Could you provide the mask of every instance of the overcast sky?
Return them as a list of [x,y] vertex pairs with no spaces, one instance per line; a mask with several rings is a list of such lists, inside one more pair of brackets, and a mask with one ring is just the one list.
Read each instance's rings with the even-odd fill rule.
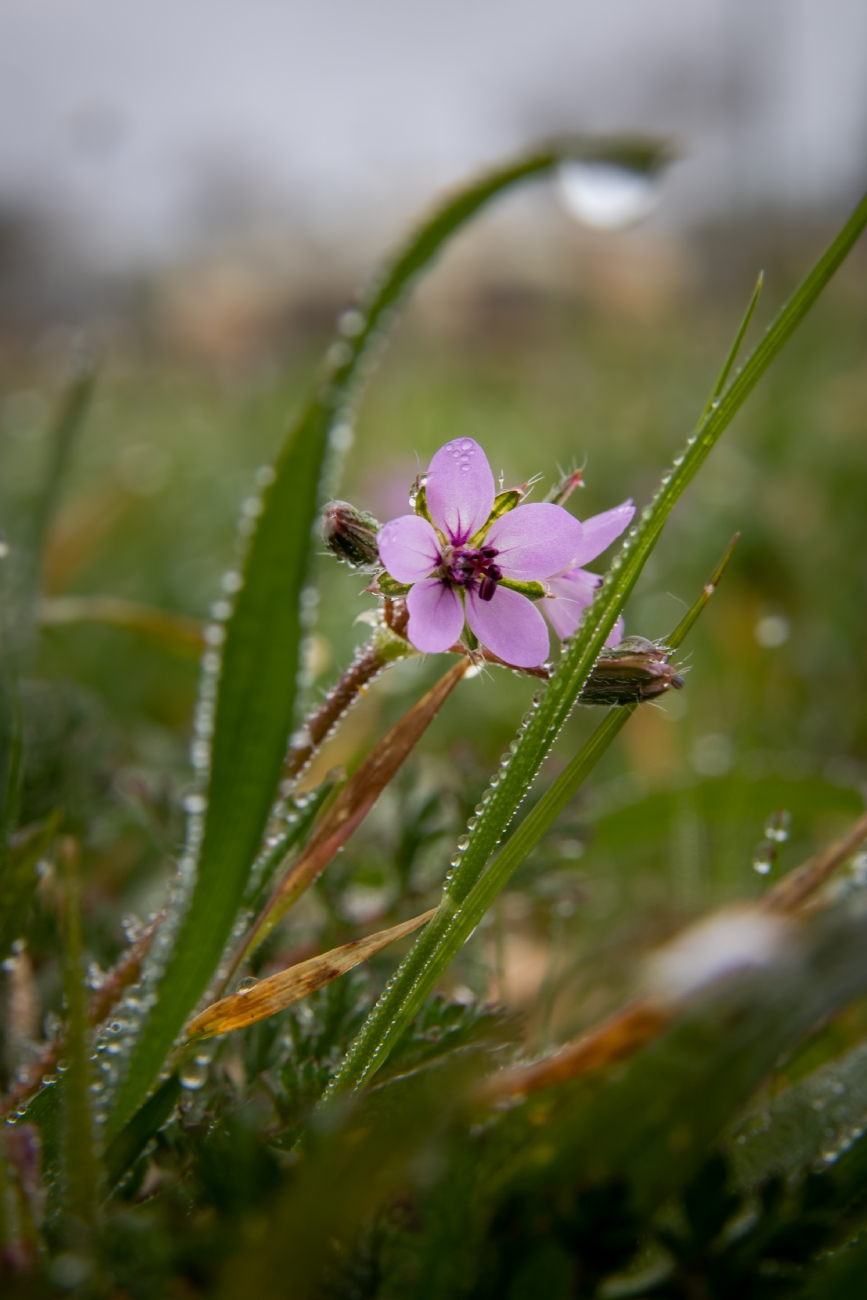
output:
[[848,202],[867,181],[867,3],[863,0],[414,0],[0,0],[0,204],[34,197],[58,211],[73,210],[112,248],[140,255],[167,249],[188,237],[197,211],[222,177],[240,178],[255,201],[335,232],[357,220],[404,216],[422,197],[471,168],[550,130],[635,128],[674,133],[688,151],[667,204],[669,219],[688,220],[698,212],[723,211],[754,201]]

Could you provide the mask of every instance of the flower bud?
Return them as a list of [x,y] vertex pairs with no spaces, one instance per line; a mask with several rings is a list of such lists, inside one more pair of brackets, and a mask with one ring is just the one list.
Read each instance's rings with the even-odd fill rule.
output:
[[377,534],[382,526],[373,516],[342,501],[332,501],[326,507],[323,514],[322,531],[323,540],[330,551],[353,568],[373,570],[381,566],[377,541]]
[[579,487],[584,487],[583,470],[572,470],[563,476],[559,482],[553,486],[544,499],[547,502],[563,506],[574,490]]
[[638,703],[664,694],[671,688],[682,689],[685,680],[667,660],[671,652],[667,647],[637,636],[624,638],[616,647],[606,648],[600,656],[579,697],[581,703],[601,705],[624,705]]

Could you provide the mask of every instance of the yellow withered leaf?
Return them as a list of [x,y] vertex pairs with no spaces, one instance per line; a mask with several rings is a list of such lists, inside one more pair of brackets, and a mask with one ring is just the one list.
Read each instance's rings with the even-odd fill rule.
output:
[[214,1003],[198,1015],[188,1027],[188,1036],[202,1038],[226,1033],[267,1018],[329,983],[395,941],[417,929],[432,917],[436,909],[432,909],[398,925],[334,949],[261,980],[248,990],[233,994]]

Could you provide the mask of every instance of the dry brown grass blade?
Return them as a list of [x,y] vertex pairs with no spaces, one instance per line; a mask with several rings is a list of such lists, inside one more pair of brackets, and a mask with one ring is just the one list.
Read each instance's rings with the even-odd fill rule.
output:
[[232,971],[258,946],[297,899],[317,878],[363,820],[469,667],[469,660],[465,659],[451,667],[429,691],[406,713],[360,765],[323,818],[305,848],[275,891],[232,965]]
[[398,925],[329,951],[262,980],[247,991],[235,993],[209,1006],[192,1021],[188,1028],[189,1037],[208,1037],[229,1032],[267,1018],[329,983],[392,943],[417,929],[432,917],[436,909],[430,910]]
[[817,889],[821,887],[836,868],[846,860],[867,838],[867,812],[853,824],[845,836],[784,877],[763,897],[761,905],[767,909],[784,913],[796,912]]
[[632,1003],[616,1013],[596,1028],[565,1046],[557,1052],[529,1066],[506,1070],[489,1078],[481,1089],[480,1100],[490,1103],[504,1097],[524,1096],[584,1075],[628,1056],[653,1039],[672,1019],[672,1009],[658,1004],[649,999],[643,999]]

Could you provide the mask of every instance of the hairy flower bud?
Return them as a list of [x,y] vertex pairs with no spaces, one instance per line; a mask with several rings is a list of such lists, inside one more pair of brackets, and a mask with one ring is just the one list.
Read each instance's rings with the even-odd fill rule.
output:
[[582,703],[601,705],[624,705],[638,703],[665,694],[671,687],[682,689],[685,680],[667,660],[672,651],[667,647],[638,636],[624,638],[616,647],[606,648],[600,656],[579,698]]
[[584,487],[583,470],[572,470],[561,477],[560,481],[554,485],[543,500],[562,506],[576,488]]
[[381,566],[377,539],[377,535],[382,526],[373,516],[342,501],[332,501],[326,507],[323,514],[322,529],[323,540],[330,551],[353,568],[371,571]]

